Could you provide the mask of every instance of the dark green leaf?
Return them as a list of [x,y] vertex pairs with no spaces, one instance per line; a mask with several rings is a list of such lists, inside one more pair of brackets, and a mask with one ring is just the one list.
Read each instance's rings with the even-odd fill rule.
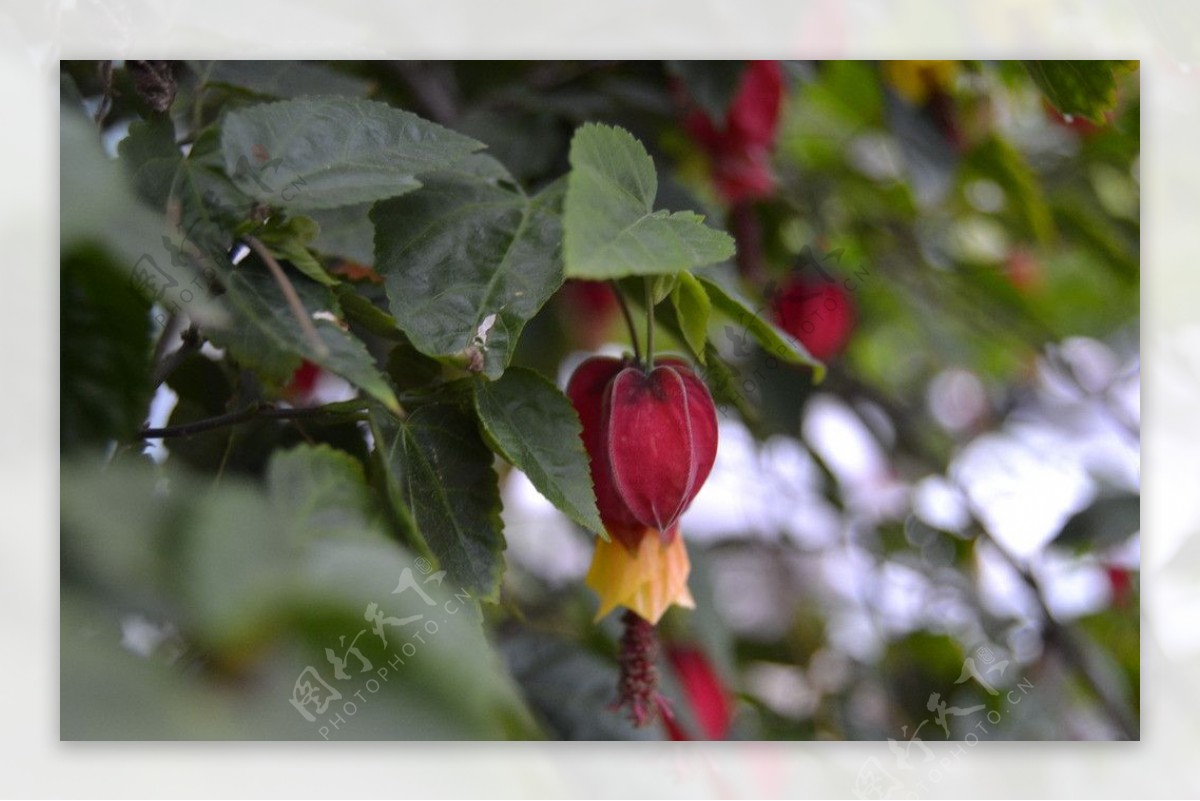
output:
[[370,267],[375,264],[374,241],[374,229],[369,216],[371,204],[367,203],[313,211],[311,215],[319,224],[320,229],[311,246],[322,254],[341,257],[358,264]]
[[509,362],[523,327],[562,284],[561,228],[558,210],[561,194],[557,183],[532,199],[468,173],[430,175],[423,191],[377,204],[370,215],[376,229],[376,269],[384,278],[392,313],[414,345],[429,356],[476,363],[488,377],[499,377]]
[[482,144],[405,112],[377,102],[342,98],[312,98],[257,105],[227,113],[222,126],[221,145],[226,171],[243,191],[268,205],[299,209],[318,209],[363,203],[404,194],[421,186],[417,176],[448,167],[467,154],[482,148]]
[[747,301],[708,278],[698,278],[699,282],[704,288],[714,308],[734,321],[737,328],[726,327],[727,334],[736,342],[743,342],[747,335],[754,338],[770,354],[786,363],[811,367],[813,371],[814,381],[819,382],[824,378],[825,366],[810,354],[802,344],[762,318]]
[[499,512],[500,502],[492,454],[481,439],[474,421],[453,404],[432,404],[419,408],[403,420],[379,411],[372,411],[372,424],[376,444],[386,471],[388,491],[394,506],[402,508],[401,516],[410,515],[425,543],[454,580],[484,600],[497,600],[505,545]]
[[1063,114],[1084,117],[1096,123],[1105,123],[1105,113],[1115,108],[1117,100],[1117,76],[1137,68],[1138,61],[1072,60],[1024,61],[1029,73],[1048,100]]
[[127,137],[118,144],[119,157],[139,196],[156,209],[165,209],[175,175],[183,158],[175,139],[175,128],[170,118],[164,115],[131,123]]
[[151,388],[149,376],[151,355],[149,303],[133,289],[103,253],[93,248],[80,248],[63,257],[60,297],[60,446],[64,451],[86,444],[102,446],[110,439],[127,441],[133,438],[147,414]]
[[588,123],[578,129],[571,143],[569,177],[564,217],[566,274],[570,277],[600,280],[626,276],[672,273],[732,258],[736,247],[729,235],[705,225],[701,216],[690,212],[653,211],[658,178],[652,160],[639,141],[623,129]]
[[188,66],[196,73],[203,85],[222,85],[244,90],[257,95],[280,98],[291,98],[308,95],[342,95],[359,97],[367,95],[372,87],[370,82],[323,65],[303,62],[266,60],[244,61],[204,61],[188,62]]
[[[265,267],[248,260],[228,274],[225,294],[221,298],[236,324],[205,330],[218,345],[230,348],[239,362],[258,371],[262,376],[281,384],[286,382],[303,358],[341,376],[394,410],[400,409],[397,400],[364,344],[356,337],[328,319],[314,319],[313,324],[326,349],[320,351],[305,335],[278,286]],[[335,315],[336,305],[329,290],[302,279],[292,281],[309,316],[318,312]]]
[[512,368],[495,382],[476,380],[475,385],[475,407],[487,438],[499,454],[526,473],[537,490],[575,522],[607,539],[597,508],[589,470],[588,457],[582,445],[579,419],[570,402],[553,384],[535,372],[521,368]]

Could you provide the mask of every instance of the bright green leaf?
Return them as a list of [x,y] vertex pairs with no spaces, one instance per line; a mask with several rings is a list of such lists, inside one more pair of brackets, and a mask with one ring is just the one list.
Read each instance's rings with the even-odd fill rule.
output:
[[257,105],[227,113],[222,126],[221,146],[226,171],[243,191],[267,204],[295,209],[320,209],[368,202],[404,194],[421,186],[417,176],[449,167],[459,159],[484,145],[381,102],[324,96]]
[[683,272],[678,275],[678,281],[671,293],[671,301],[676,311],[681,331],[688,345],[703,363],[709,318],[712,310],[712,303],[703,285],[691,273]]
[[499,377],[509,362],[522,329],[561,285],[563,278],[560,254],[561,226],[558,211],[561,192],[557,183],[532,199],[474,175],[460,172],[428,176],[423,191],[377,204],[370,215],[376,229],[376,270],[383,275],[392,313],[413,344],[426,355],[470,362],[475,357],[488,377]]
[[494,450],[526,473],[537,490],[575,522],[607,539],[597,508],[589,470],[588,457],[582,445],[579,419],[570,402],[556,386],[535,372],[521,368],[512,368],[495,382],[480,380],[475,382],[475,407],[484,431]]
[[734,241],[727,234],[705,225],[701,216],[688,212],[653,211],[653,205],[657,191],[657,177],[653,162],[641,144],[624,129],[588,123],[577,130],[571,144],[569,175],[564,217],[566,274],[570,277],[600,280],[626,276],[674,273],[731,258],[735,251]]

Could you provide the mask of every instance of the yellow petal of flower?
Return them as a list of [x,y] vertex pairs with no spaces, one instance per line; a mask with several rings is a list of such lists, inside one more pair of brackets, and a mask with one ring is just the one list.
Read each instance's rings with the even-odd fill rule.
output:
[[670,605],[675,604],[687,608],[694,608],[694,602],[687,587],[690,565],[682,538],[677,530],[666,545],[657,531],[649,528],[641,538],[635,553],[614,539],[610,543],[599,539],[585,583],[600,596],[600,607],[595,619],[599,620],[618,606],[624,606],[652,624],[657,623]]

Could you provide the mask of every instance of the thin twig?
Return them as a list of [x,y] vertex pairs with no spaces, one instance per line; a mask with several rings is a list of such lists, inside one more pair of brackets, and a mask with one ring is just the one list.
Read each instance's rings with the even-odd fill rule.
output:
[[320,356],[327,356],[329,352],[328,347],[320,338],[309,315],[290,281],[279,264],[266,246],[254,236],[245,236],[244,240],[266,264],[275,279],[303,333]]
[[332,411],[323,407],[289,408],[276,408],[271,403],[252,403],[241,410],[189,423],[159,428],[143,428],[138,434],[139,439],[177,438],[190,436],[258,419],[280,419],[285,420],[306,418],[330,422],[343,422],[347,420],[367,419],[360,413],[340,410]]

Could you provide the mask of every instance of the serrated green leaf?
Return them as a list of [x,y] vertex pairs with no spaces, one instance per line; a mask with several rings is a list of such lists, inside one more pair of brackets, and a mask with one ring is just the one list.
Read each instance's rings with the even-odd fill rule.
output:
[[522,329],[562,284],[560,204],[560,185],[553,185],[534,198],[501,187],[498,180],[463,173],[430,175],[421,192],[378,203],[370,214],[376,230],[376,269],[384,278],[391,311],[416,348],[429,356],[467,360],[472,351],[482,360],[482,373],[498,378],[510,361]]
[[[225,281],[227,291],[221,298],[234,324],[205,330],[217,345],[230,348],[239,362],[277,383],[284,383],[304,359],[341,376],[394,410],[400,409],[395,395],[362,342],[335,323],[325,319],[314,319],[313,324],[327,350],[319,351],[304,333],[276,283],[265,267],[244,261],[242,266],[230,271]],[[335,303],[329,290],[307,281],[300,280],[292,282],[308,314],[322,311],[333,313]]]
[[267,466],[266,479],[269,494],[278,514],[277,525],[284,530],[293,542],[306,542],[316,537],[339,537],[362,538],[372,516],[370,493],[361,463],[349,454],[326,445],[300,445],[287,451],[276,451]]
[[377,410],[371,413],[373,433],[386,473],[387,490],[393,504],[409,513],[425,543],[456,582],[484,600],[497,600],[505,545],[500,514],[500,500],[491,452],[483,442],[474,421],[453,404],[437,403],[420,407],[404,420]]
[[688,212],[653,211],[653,205],[657,190],[657,177],[653,162],[639,141],[623,129],[588,123],[577,130],[571,144],[569,174],[564,216],[566,273],[569,277],[599,280],[626,276],[674,273],[731,258],[735,251],[734,241],[727,234],[705,225],[701,216]]
[[497,381],[476,380],[474,388],[475,408],[486,436],[495,451],[525,473],[538,491],[575,522],[607,539],[597,508],[587,455],[582,444],[579,419],[570,402],[556,386],[535,372],[522,368],[511,368]]
[[825,376],[825,365],[811,355],[802,344],[759,316],[748,302],[710,279],[698,278],[714,308],[732,319],[737,327],[727,329],[727,333],[737,341],[743,340],[747,334],[755,339],[768,353],[786,363],[808,366],[813,370],[814,381],[819,383]]
[[1096,123],[1104,123],[1106,113],[1115,107],[1117,100],[1117,78],[1120,74],[1134,70],[1138,65],[1138,61],[1072,60],[1024,61],[1025,66],[1033,80],[1056,109],[1064,114],[1084,117]]
[[203,86],[228,86],[262,96],[281,98],[292,98],[300,96],[331,95],[364,96],[370,92],[371,82],[319,64],[291,61],[258,60],[250,61],[192,61],[187,64],[199,78]]
[[221,145],[225,169],[241,190],[264,203],[294,209],[320,209],[369,202],[404,194],[421,186],[417,176],[450,167],[456,161],[484,146],[480,143],[383,103],[347,98],[329,97],[300,99],[257,105],[227,113],[222,124]]
[[712,303],[703,285],[694,276],[687,272],[683,272],[678,275],[678,280],[671,294],[671,301],[676,311],[681,331],[689,347],[703,364],[708,325],[712,309]]

